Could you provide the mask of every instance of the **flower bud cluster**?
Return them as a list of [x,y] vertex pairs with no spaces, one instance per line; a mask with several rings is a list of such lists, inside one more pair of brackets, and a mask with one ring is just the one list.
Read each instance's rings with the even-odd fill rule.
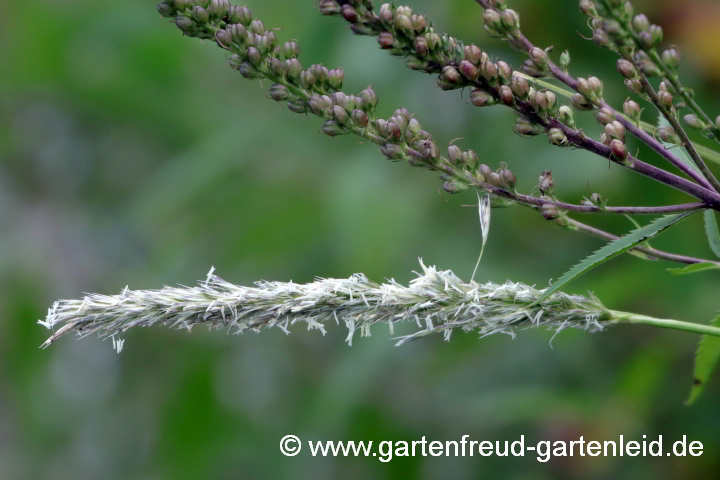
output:
[[529,52],[529,58],[525,60],[521,70],[528,75],[537,78],[547,76],[550,72],[548,64],[549,58],[548,51],[535,47]]
[[[157,7],[161,15],[174,18],[177,25],[186,35],[206,39],[214,38],[220,47],[230,52],[229,64],[247,78],[267,78],[274,82],[267,93],[270,99],[287,103],[289,110],[298,113],[309,113],[324,119],[322,132],[330,136],[354,134],[370,140],[379,145],[382,153],[391,161],[407,161],[410,165],[444,171],[445,191],[455,193],[472,187],[481,188],[484,183],[513,191],[516,181],[515,175],[504,166],[495,173],[479,163],[477,154],[471,150],[463,151],[454,145],[449,145],[447,158],[441,156],[434,139],[406,109],[398,109],[387,119],[376,118],[375,113],[378,99],[374,90],[369,87],[356,96],[341,92],[344,76],[343,70],[329,70],[321,65],[313,65],[306,69],[299,62],[300,47],[295,40],[279,45],[274,32],[266,30],[262,22],[253,18],[250,10],[245,7],[232,7],[226,1],[174,0],[161,2]],[[475,46],[465,47],[451,39],[452,49],[457,49],[461,59],[458,63],[457,75],[466,80],[480,78],[506,88],[509,96],[514,97],[510,87],[513,70],[503,62],[491,63],[488,55]],[[393,24],[407,35],[428,30],[423,18],[413,15],[409,7],[400,7],[390,12],[385,5],[382,11],[392,13]],[[333,1],[320,3],[322,11],[342,14],[346,19],[367,13],[368,4],[360,0],[351,0],[341,5]],[[441,50],[447,47],[447,37],[441,37]],[[448,80],[455,72],[445,71],[442,76]],[[405,18],[417,26],[407,30]],[[490,95],[488,103],[496,100]]]
[[487,8],[484,13],[484,27],[489,36],[499,38],[515,38],[520,32],[520,19],[517,12],[508,8]]

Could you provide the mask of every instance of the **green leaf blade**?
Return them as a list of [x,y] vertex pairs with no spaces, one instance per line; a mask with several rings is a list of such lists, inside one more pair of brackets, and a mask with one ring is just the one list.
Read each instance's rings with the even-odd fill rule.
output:
[[[699,397],[703,391],[720,357],[720,337],[716,337],[703,335],[698,344],[695,361],[693,384],[688,400],[686,401],[686,405],[692,405]],[[711,322],[712,326],[720,327],[720,313]]]
[[676,268],[666,269],[673,275],[685,275],[702,272],[710,270],[720,270],[720,265],[716,263],[712,262],[703,262],[694,264],[681,268]]
[[575,279],[592,269],[622,254],[644,242],[650,239],[679,222],[681,220],[693,214],[695,212],[687,212],[687,213],[663,216],[655,220],[646,226],[636,230],[607,244],[568,271],[557,281],[545,290],[543,294],[536,302],[539,302],[547,298],[560,288]]
[[704,213],[705,228],[709,243],[712,250],[715,255],[720,259],[720,233],[719,233],[715,215],[713,210],[708,209]]

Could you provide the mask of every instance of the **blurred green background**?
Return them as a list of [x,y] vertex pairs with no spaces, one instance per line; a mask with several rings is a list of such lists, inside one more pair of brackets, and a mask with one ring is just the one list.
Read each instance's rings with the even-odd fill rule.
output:
[[[108,340],[64,338],[44,352],[37,348],[49,333],[36,323],[56,298],[77,298],[84,292],[117,293],[128,284],[135,289],[195,283],[214,265],[223,278],[244,285],[260,279],[306,282],[317,276],[345,277],[359,271],[376,280],[410,281],[419,259],[468,277],[477,257],[481,237],[472,193],[450,196],[438,192],[439,181],[430,173],[387,162],[373,145],[319,134],[321,121],[293,114],[265,98],[269,83],[249,82],[227,67],[221,50],[186,37],[157,14],[152,1],[9,0],[0,17],[0,479],[473,478],[542,479],[670,478],[717,479],[720,466],[720,382],[716,377],[696,407],[682,406],[690,387],[695,335],[640,327],[617,327],[600,334],[566,331],[550,342],[552,331],[523,331],[516,339],[458,334],[447,344],[438,335],[397,349],[383,328],[347,347],[343,328],[332,328],[326,337],[298,328],[288,337],[279,330],[239,336],[197,330],[191,334],[160,328],[128,332],[124,353],[117,356]],[[687,200],[681,195],[581,152],[552,148],[543,137],[525,141],[511,134],[513,114],[505,109],[473,109],[462,96],[433,88],[433,78],[410,71],[376,47],[371,39],[351,36],[342,21],[317,15],[310,0],[257,1],[249,6],[284,41],[295,38],[303,44],[302,62],[345,67],[347,91],[358,92],[371,83],[379,94],[381,114],[407,106],[442,145],[462,136],[459,146],[476,149],[483,162],[495,167],[503,160],[518,174],[520,191],[530,192],[543,169],[552,169],[560,196],[576,203],[597,190],[614,204],[659,205]],[[386,465],[373,458],[284,458],[277,449],[280,437],[291,433],[308,440],[457,440],[465,433],[478,440],[551,440],[635,438],[664,434],[667,444],[686,435],[705,444],[702,458],[570,458],[539,465],[534,458],[398,458]],[[718,308],[718,280],[711,273],[679,278],[667,274],[668,262],[645,262],[626,254],[572,283],[568,292],[593,291],[611,308],[705,323]],[[596,239],[557,230],[535,213],[515,208],[495,211],[479,279],[545,285],[602,244]],[[683,76],[714,115],[720,112],[720,52],[717,39],[720,13],[717,2],[636,1],[684,52]],[[618,106],[628,95],[614,69],[615,56],[579,38],[589,32],[574,0],[513,0],[527,35],[539,45],[572,50],[574,75],[603,77],[608,97]],[[444,30],[519,65],[523,57],[483,34],[481,9],[471,0],[415,0],[411,3]],[[655,246],[692,255],[710,256],[699,215],[655,241]],[[620,234],[633,227],[622,218],[585,218]],[[588,133],[600,135],[590,116],[580,122]],[[664,163],[642,148],[639,156],[660,166]]]

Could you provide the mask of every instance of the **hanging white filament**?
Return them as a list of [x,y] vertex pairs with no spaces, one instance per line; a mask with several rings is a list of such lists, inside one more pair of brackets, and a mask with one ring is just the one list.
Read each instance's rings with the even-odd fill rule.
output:
[[240,333],[246,330],[260,331],[267,328],[278,327],[287,333],[292,325],[304,322],[309,329],[324,332],[324,325],[342,320],[348,329],[347,342],[351,343],[356,329],[363,336],[369,335],[371,326],[380,323],[392,325],[397,322],[416,323],[419,329],[416,333],[399,338],[398,344],[435,332],[443,333],[449,339],[448,329],[475,330],[482,336],[498,333],[514,334],[515,330],[540,326],[555,329],[572,327],[593,331],[601,330],[610,316],[608,310],[594,297],[573,296],[557,292],[535,305],[542,292],[524,284],[508,282],[504,284],[464,282],[451,271],[440,271],[421,263],[422,271],[407,287],[391,280],[384,284],[371,283],[363,274],[356,274],[347,279],[320,279],[308,284],[276,282],[259,282],[253,287],[234,285],[212,274],[194,287],[168,287],[158,290],[125,290],[119,295],[89,294],[82,299],[57,301],[48,311],[47,318],[38,322],[50,329],[57,329],[42,347],[46,347],[70,331],[84,336],[96,333],[103,337],[112,337],[116,350],[122,350],[123,340],[115,340],[115,336],[137,326],[165,325],[190,330],[199,323],[214,328],[228,328]]
[[490,196],[487,195],[481,199],[479,191],[477,193],[478,201],[479,217],[482,236],[482,245],[478,260],[472,274],[471,281],[474,281],[475,276],[480,264],[489,233],[491,209]]

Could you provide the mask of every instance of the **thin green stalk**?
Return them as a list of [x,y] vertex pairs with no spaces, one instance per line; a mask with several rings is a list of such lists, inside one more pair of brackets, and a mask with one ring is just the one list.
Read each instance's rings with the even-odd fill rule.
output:
[[689,332],[699,334],[711,335],[720,337],[720,328],[708,325],[667,319],[660,319],[643,315],[625,312],[615,311],[610,310],[611,318],[608,323],[615,324],[620,324],[624,323],[631,324],[641,324],[656,327]]

